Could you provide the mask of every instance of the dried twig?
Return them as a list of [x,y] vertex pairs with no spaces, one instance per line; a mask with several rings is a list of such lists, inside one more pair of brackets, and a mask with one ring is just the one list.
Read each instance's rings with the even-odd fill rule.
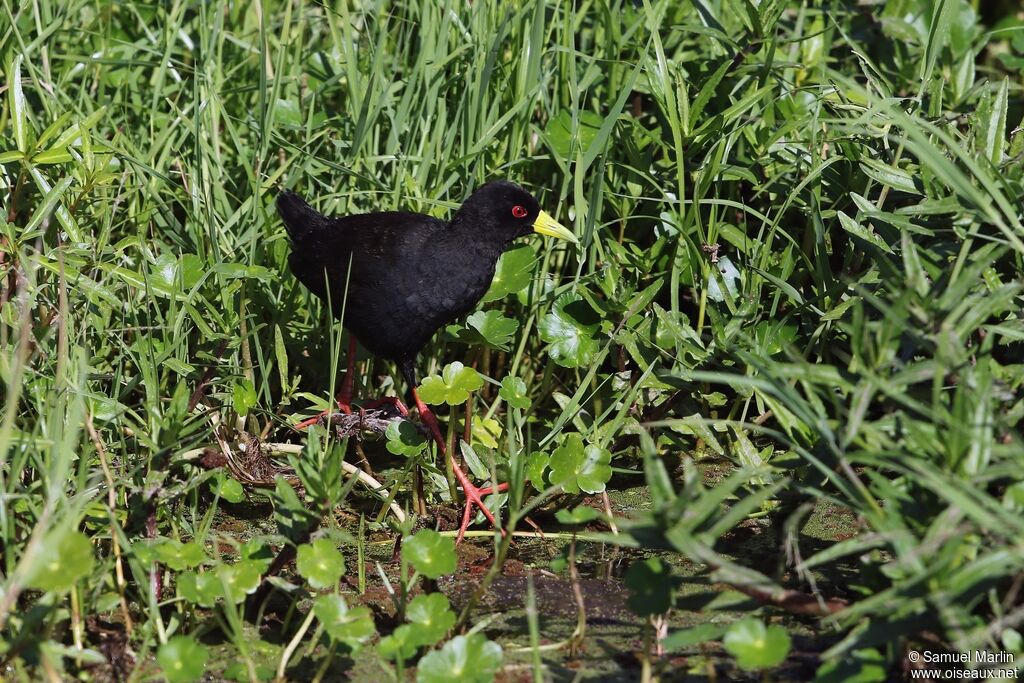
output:
[[330,424],[334,429],[335,434],[338,439],[351,438],[362,440],[364,434],[368,432],[383,434],[391,423],[401,418],[388,409],[373,409],[371,410],[361,410],[350,414],[340,413],[332,413],[329,417],[321,419]]
[[[297,488],[302,485],[291,468],[272,459],[269,454],[301,453],[304,447],[300,444],[278,443],[265,443],[253,435],[243,432],[234,449],[215,424],[214,431],[226,467],[242,485],[252,488],[274,488],[277,477],[283,476],[290,485]],[[384,418],[388,411],[376,410],[355,414],[334,414],[327,419],[336,428],[339,438],[352,437],[360,438],[365,431],[382,433],[395,417]],[[352,463],[342,460],[341,465],[347,475],[357,477],[361,483],[383,501],[391,500],[391,495],[381,482]],[[210,461],[208,446],[187,451],[181,458]],[[405,514],[402,508],[392,501],[388,506],[399,523],[405,522]]]
[[768,591],[758,587],[731,582],[730,586],[763,604],[769,604],[796,615],[823,617],[836,614],[847,608],[849,604],[846,600],[839,598],[825,598],[813,595],[796,590]]

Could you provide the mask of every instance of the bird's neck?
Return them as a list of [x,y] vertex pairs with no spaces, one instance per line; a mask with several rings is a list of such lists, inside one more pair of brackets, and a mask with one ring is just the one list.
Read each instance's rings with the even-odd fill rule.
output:
[[453,218],[445,232],[445,240],[449,248],[466,254],[477,260],[485,260],[496,262],[499,257],[510,245],[512,239],[504,240],[486,221],[460,211]]

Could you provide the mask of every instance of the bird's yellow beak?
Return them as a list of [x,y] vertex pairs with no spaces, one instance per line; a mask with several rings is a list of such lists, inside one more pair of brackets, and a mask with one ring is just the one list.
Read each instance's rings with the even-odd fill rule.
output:
[[533,225],[534,232],[544,235],[566,240],[573,243],[578,243],[579,241],[575,234],[552,218],[548,213],[542,210],[538,215]]

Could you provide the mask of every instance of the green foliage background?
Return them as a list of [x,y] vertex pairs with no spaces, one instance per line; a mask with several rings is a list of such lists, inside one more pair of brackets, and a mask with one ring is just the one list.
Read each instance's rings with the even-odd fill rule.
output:
[[[86,614],[133,614],[136,676],[200,659],[195,608],[224,600],[218,623],[247,663],[245,677],[259,678],[236,606],[269,562],[243,551],[237,564],[212,551],[215,498],[242,499],[237,483],[198,466],[199,452],[236,429],[293,442],[292,415],[326,406],[342,345],[317,302],[286,274],[287,240],[271,204],[278,186],[296,187],[328,214],[403,208],[445,217],[481,182],[502,176],[523,183],[582,238],[580,251],[536,243],[509,259],[483,313],[442,333],[420,364],[427,373],[459,360],[502,384],[475,393],[476,410],[495,420],[497,464],[539,486],[558,485],[586,448],[602,465],[587,472],[588,489],[603,487],[613,467],[643,472],[651,489],[651,513],[623,526],[626,543],[682,554],[722,581],[776,594],[786,585],[812,591],[816,570],[851,561],[846,607],[823,621],[837,636],[825,656],[897,672],[904,650],[929,637],[948,649],[1019,649],[1024,491],[1022,323],[1024,20],[1014,2],[899,0],[876,5],[745,0],[419,3],[351,2],[5,2],[0,14],[3,101],[0,105],[0,387],[0,660],[24,678],[101,666],[105,658],[82,635]],[[779,572],[721,556],[717,543],[741,521],[767,514],[779,535]],[[849,511],[859,520],[854,536],[804,556],[796,529],[821,501]],[[366,616],[324,601],[336,621],[332,643],[358,647]],[[159,606],[152,580],[192,572],[195,599]],[[362,395],[395,390],[387,367],[362,364]],[[307,528],[349,493],[340,477],[326,482]],[[727,462],[732,473],[716,486],[705,485],[694,463]],[[278,487],[277,508],[297,511],[303,503]],[[340,472],[337,456],[310,445],[306,452]],[[435,662],[485,641],[457,640]],[[513,512],[535,495],[514,483]]]

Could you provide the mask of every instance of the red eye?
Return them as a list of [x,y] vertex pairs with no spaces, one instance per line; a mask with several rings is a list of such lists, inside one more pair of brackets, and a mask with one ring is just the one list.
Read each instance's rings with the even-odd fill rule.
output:
[[520,205],[517,205],[512,208],[512,214],[515,218],[520,219],[526,217],[528,213],[524,207]]

